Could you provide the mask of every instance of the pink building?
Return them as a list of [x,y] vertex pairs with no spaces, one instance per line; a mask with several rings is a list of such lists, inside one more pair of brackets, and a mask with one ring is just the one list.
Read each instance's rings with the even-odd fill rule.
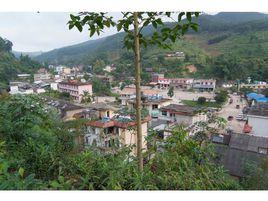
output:
[[58,91],[62,92],[66,92],[70,94],[73,99],[78,102],[81,102],[84,92],[89,92],[92,96],[92,84],[90,83],[83,83],[76,81],[63,81],[58,84]]

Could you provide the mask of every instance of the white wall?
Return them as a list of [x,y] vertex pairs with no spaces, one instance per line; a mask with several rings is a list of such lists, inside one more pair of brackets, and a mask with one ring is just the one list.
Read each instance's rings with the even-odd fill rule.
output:
[[248,115],[248,122],[251,127],[252,125],[252,134],[257,136],[261,136],[268,137],[268,117],[260,116]]

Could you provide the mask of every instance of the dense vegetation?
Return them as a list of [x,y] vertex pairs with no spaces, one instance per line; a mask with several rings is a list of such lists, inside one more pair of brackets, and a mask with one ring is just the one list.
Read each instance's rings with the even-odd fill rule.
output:
[[28,73],[30,74],[34,72],[39,68],[40,68],[40,64],[37,62],[32,60],[27,56],[23,56],[21,55],[18,59],[11,53],[12,47],[12,42],[9,41],[0,37],[0,92],[6,90],[7,90],[9,81],[16,78],[18,73]]
[[137,167],[136,158],[129,154],[130,147],[123,147],[118,151],[105,154],[96,150],[94,147],[81,151],[77,151],[74,140],[77,136],[77,132],[70,132],[69,129],[76,124],[63,124],[55,111],[46,107],[40,98],[32,95],[24,96],[20,95],[10,96],[7,95],[0,98],[0,188],[1,189],[86,189],[92,190],[95,189],[103,190],[107,189],[120,190],[127,189],[131,190],[144,189],[223,189],[239,189],[240,185],[227,174],[223,169],[211,161],[213,157],[211,146],[201,146],[194,140],[186,137],[187,134],[181,127],[174,131],[172,137],[168,138],[162,146],[161,151],[159,151],[156,145],[157,135],[150,135],[148,141],[151,145],[147,152],[144,153],[145,161],[144,171],[140,172]]

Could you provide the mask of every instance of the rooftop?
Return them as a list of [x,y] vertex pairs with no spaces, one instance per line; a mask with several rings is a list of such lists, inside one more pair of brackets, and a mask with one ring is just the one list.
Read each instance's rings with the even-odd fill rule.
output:
[[167,111],[165,110],[171,111],[178,114],[182,114],[192,116],[194,116],[197,111],[198,113],[199,109],[197,108],[185,105],[171,104],[163,107],[159,109],[162,111]]
[[[96,127],[102,128],[106,128],[115,126],[121,128],[126,128],[136,126],[136,121],[128,118],[118,117],[117,117],[110,119],[106,118],[102,120],[95,120],[86,123],[86,125]],[[142,119],[142,123],[148,122],[152,119],[150,118],[152,117],[148,116]]]
[[259,103],[255,105],[250,107],[248,114],[249,115],[261,116],[268,117],[268,103]]
[[60,84],[73,85],[77,86],[88,85],[92,85],[92,83],[86,82],[80,82],[76,80],[71,80],[67,81],[63,81],[58,83]]
[[[136,94],[136,90],[135,87],[125,87],[122,91],[118,92],[121,94]],[[159,90],[151,89],[141,89],[141,93],[142,91],[144,95],[152,95],[159,94]]]

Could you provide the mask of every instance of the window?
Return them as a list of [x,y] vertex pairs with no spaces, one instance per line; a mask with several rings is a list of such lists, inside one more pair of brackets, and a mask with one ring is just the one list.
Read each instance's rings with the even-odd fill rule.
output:
[[165,116],[167,116],[167,111],[162,111],[162,115]]
[[157,104],[155,104],[153,105],[152,106],[153,111],[154,109],[158,109],[158,105]]
[[258,153],[263,154],[267,154],[268,153],[268,149],[263,147],[258,147]]

